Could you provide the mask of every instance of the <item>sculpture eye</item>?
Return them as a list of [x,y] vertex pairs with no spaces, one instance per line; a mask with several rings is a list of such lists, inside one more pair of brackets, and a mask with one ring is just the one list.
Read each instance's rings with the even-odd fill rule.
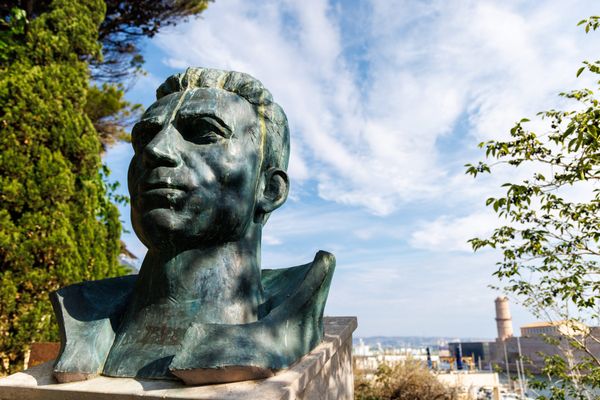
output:
[[142,120],[135,124],[132,130],[131,136],[132,138],[132,144],[135,151],[139,150],[146,146],[162,128],[162,124],[156,120],[152,119]]
[[177,128],[180,132],[185,140],[197,144],[208,144],[216,142],[223,139],[228,139],[231,135],[231,131],[219,120],[210,116],[202,115],[191,115],[181,114],[177,120]]

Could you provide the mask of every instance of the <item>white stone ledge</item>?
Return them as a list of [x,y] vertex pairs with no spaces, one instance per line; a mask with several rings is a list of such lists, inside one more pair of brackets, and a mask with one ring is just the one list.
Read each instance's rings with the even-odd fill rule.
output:
[[324,317],[325,337],[321,344],[290,368],[279,372],[273,377],[263,380],[190,387],[174,381],[147,380],[128,378],[99,377],[86,381],[58,384],[52,375],[52,361],[12,375],[0,380],[0,400],[133,400],[141,399],[146,400],[170,399],[187,400],[208,400],[251,399],[279,400],[322,399],[332,400],[353,399],[353,384],[351,354],[352,333],[357,327],[356,317]]

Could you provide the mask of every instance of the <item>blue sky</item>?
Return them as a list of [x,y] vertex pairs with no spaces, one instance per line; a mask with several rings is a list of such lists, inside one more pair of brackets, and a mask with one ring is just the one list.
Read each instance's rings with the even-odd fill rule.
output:
[[[326,310],[327,315],[357,315],[359,320],[358,335],[411,335],[495,338],[494,299],[498,294],[487,287],[496,283],[491,275],[499,255],[489,250],[473,254],[466,240],[490,232],[498,223],[492,211],[483,206],[486,198],[500,193],[499,184],[522,177],[527,171],[502,170],[476,181],[464,174],[464,164],[482,159],[477,143],[486,139],[506,137],[513,122],[542,110],[562,106],[557,92],[590,85],[587,77],[574,78],[582,59],[597,59],[600,47],[597,35],[587,36],[575,23],[596,12],[593,1],[437,1],[343,0],[271,1],[216,0],[201,17],[165,30],[144,45],[147,75],[136,80],[127,98],[147,106],[153,102],[155,88],[167,77],[191,65],[244,71],[260,79],[287,113],[291,129],[292,151],[289,170],[292,188],[287,203],[270,218],[263,235],[263,267],[282,267],[307,263],[320,248],[336,254],[337,267]],[[127,166],[133,153],[128,143],[112,147],[104,158],[125,191]],[[142,258],[146,250],[131,232],[123,236],[132,252]],[[512,307],[515,328],[534,318],[513,302]],[[129,209],[122,208],[122,219],[130,232]]]

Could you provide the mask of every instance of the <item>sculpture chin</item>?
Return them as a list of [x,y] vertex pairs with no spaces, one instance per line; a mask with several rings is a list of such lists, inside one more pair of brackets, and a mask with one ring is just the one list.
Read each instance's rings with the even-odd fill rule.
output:
[[171,205],[165,201],[146,202],[131,208],[131,218],[133,229],[144,245],[150,249],[154,248],[159,249],[174,245],[184,248],[201,245],[211,245],[217,242],[226,243],[238,240],[246,234],[253,217],[251,211],[244,208],[236,210],[224,210],[217,207],[202,207],[206,203],[197,198],[194,203],[184,208],[179,207],[179,204]]
[[144,245],[150,249],[155,248],[159,249],[167,245],[172,246],[173,244],[182,245],[189,243],[198,243],[198,237],[210,237],[215,235],[210,231],[214,231],[215,223],[206,223],[212,219],[210,210],[206,211],[206,216],[196,214],[193,216],[186,212],[167,207],[155,207],[141,213],[132,211],[131,217],[133,229]]
[[154,230],[158,232],[165,230],[181,230],[186,227],[189,228],[189,224],[186,222],[190,219],[185,217],[181,211],[177,211],[171,208],[165,207],[158,207],[147,210],[143,215],[141,221],[135,223],[135,225],[143,227],[144,231],[150,231]]
[[131,219],[134,231],[143,244],[148,248],[160,248],[162,243],[171,241],[177,227],[181,225],[185,225],[179,216],[179,214],[168,208],[155,208],[146,212],[142,215],[132,212]]

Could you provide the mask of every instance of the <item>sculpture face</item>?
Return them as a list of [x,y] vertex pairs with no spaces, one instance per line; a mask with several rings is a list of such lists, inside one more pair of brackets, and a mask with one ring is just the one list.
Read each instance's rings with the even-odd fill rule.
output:
[[210,88],[198,88],[181,92],[173,93],[160,99],[149,108],[133,129],[132,138],[135,154],[130,164],[128,180],[132,209],[132,223],[135,231],[145,245],[151,248],[187,248],[238,240],[244,233],[254,216],[262,150],[257,115],[252,105],[238,95],[220,89]]

